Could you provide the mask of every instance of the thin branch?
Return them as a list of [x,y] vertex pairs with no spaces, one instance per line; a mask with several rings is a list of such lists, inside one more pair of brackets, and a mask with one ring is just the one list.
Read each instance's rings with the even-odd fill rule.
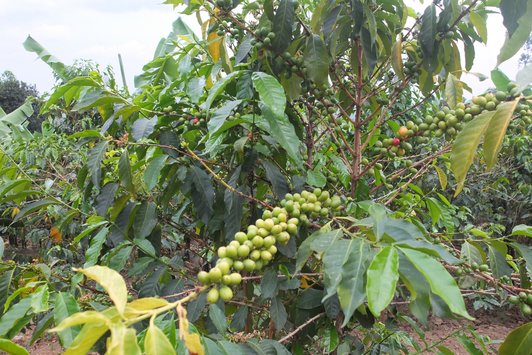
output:
[[315,316],[309,319],[284,337],[279,340],[280,343],[284,343],[291,339],[292,338],[306,327],[324,315],[326,314],[324,313],[320,313]]

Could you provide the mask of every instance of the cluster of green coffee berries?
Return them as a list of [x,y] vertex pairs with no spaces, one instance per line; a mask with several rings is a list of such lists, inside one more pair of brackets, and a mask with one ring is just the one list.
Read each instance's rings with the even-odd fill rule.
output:
[[519,305],[521,311],[524,315],[528,316],[532,315],[532,294],[526,294],[525,292],[521,292],[517,295],[513,295],[509,297],[508,301],[512,304]]
[[490,267],[486,264],[480,264],[480,265],[476,262],[472,262],[470,266],[468,267],[466,266],[457,268],[456,271],[457,275],[460,276],[468,272],[473,271],[488,272]]
[[338,210],[341,206],[341,200],[339,196],[330,196],[329,191],[323,191],[318,188],[312,192],[306,191],[302,191],[301,194],[297,193],[293,194],[287,194],[280,204],[289,212],[290,216],[300,219],[299,220],[302,224],[307,225],[310,223],[309,218],[325,217],[329,215],[330,209],[334,211]]
[[195,110],[188,113],[178,113],[172,106],[168,106],[161,110],[165,113],[165,117],[163,117],[163,121],[169,122],[176,123],[178,127],[182,128],[184,132],[195,127],[204,126],[206,121],[206,113],[204,112]]
[[242,280],[241,272],[249,272],[258,271],[270,263],[278,251],[277,245],[286,245],[292,237],[296,236],[299,223],[304,225],[310,223],[309,218],[324,217],[328,216],[331,211],[335,211],[341,209],[341,199],[337,196],[331,196],[328,191],[322,191],[316,188],[313,192],[305,191],[293,194],[287,194],[281,202],[281,207],[276,207],[271,210],[265,210],[261,219],[257,219],[255,224],[249,225],[246,232],[235,232],[234,239],[228,245],[219,247],[217,251],[218,259],[215,266],[208,271],[200,271],[197,276],[199,281],[205,285],[213,285],[207,295],[207,302],[216,303],[220,297],[224,302],[233,299],[233,292],[231,287],[240,284]]
[[223,20],[218,24],[216,32],[218,36],[224,36],[226,33],[231,36],[238,39],[242,37],[243,36],[243,32],[234,25],[231,21]]
[[[411,141],[418,143],[429,143],[429,137],[433,136],[438,137],[445,136],[446,139],[451,140],[463,129],[464,125],[482,112],[496,110],[499,103],[511,99],[518,94],[516,83],[509,83],[507,92],[500,91],[494,92],[489,92],[483,95],[474,97],[469,103],[458,103],[453,109],[445,107],[431,115],[408,122],[397,131],[395,137],[389,137],[376,142],[373,147],[374,153],[384,154],[392,157],[406,155],[413,147]],[[519,114],[527,123],[532,115],[530,108],[525,102],[521,102],[516,109],[516,114]],[[387,100],[383,98],[378,98],[378,104],[384,104]]]
[[[506,91],[489,92],[483,95],[474,97],[469,104],[460,103],[452,110],[446,107],[439,111],[433,116],[428,115],[419,125],[419,129],[424,137],[428,137],[433,134],[437,137],[445,135],[446,138],[450,139],[456,136],[459,131],[463,128],[464,124],[472,120],[477,115],[486,111],[494,111],[500,103],[513,98],[518,94],[518,89],[517,84],[510,82]],[[528,106],[520,103],[515,112],[525,117],[530,111]]]
[[266,49],[270,49],[272,45],[272,43],[276,36],[276,34],[266,27],[262,27],[255,32],[256,38],[251,40],[251,44],[253,45],[255,49],[259,50]]

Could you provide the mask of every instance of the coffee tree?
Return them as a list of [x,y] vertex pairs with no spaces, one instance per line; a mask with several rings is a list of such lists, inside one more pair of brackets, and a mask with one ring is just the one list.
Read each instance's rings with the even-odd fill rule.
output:
[[[96,110],[103,123],[64,137],[65,149],[38,166],[20,153],[29,141],[45,140],[42,136],[25,132],[23,118],[29,114],[23,109],[0,119],[0,130],[11,142],[1,146],[2,184],[4,213],[16,224],[31,216],[43,220],[51,235],[42,260],[58,267],[6,262],[0,286],[5,297],[0,335],[9,339],[34,319],[34,340],[53,326],[68,354],[86,353],[94,347],[111,354],[238,353],[378,352],[393,353],[433,349],[449,352],[444,346],[408,341],[386,324],[387,319],[427,322],[428,314],[471,319],[461,291],[489,289],[499,301],[516,304],[524,315],[532,314],[530,285],[531,249],[522,238],[532,236],[531,227],[522,224],[497,233],[467,223],[469,215],[451,200],[464,189],[469,168],[480,161],[490,170],[495,164],[508,128],[526,138],[532,117],[530,106],[530,67],[525,67],[512,82],[497,68],[490,74],[496,88],[466,101],[464,75],[485,76],[470,71],[475,60],[474,43],[487,43],[487,17],[501,13],[508,35],[498,56],[498,65],[516,54],[529,37],[532,24],[532,1],[435,0],[418,13],[401,0],[305,1],[167,1],[183,14],[195,15],[201,31],[194,32],[180,17],[135,81],[136,91],[119,88],[112,72],[93,71],[60,84],[40,110],[52,118],[59,112],[92,115]],[[24,46],[50,65],[60,78],[66,67],[30,37]],[[470,349],[487,352],[487,343],[472,330],[457,332]],[[513,332],[507,341],[524,345],[530,322]],[[399,314],[395,304],[408,303],[408,315]],[[55,168],[52,184],[41,176]]]

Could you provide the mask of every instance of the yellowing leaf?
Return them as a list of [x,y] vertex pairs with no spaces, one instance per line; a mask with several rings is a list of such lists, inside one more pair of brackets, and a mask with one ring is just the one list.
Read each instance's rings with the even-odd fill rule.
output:
[[119,314],[123,314],[127,303],[127,288],[124,280],[120,274],[114,270],[107,267],[95,265],[85,269],[73,269],[76,271],[83,273],[84,275],[100,284],[106,291],[111,299],[114,303]]
[[483,146],[484,154],[487,166],[487,170],[490,170],[497,161],[497,155],[502,145],[502,142],[513,113],[520,99],[509,102],[505,102],[498,105],[497,109],[486,130]]
[[135,300],[127,304],[126,313],[130,311],[133,313],[145,313],[142,311],[146,311],[162,307],[168,305],[168,302],[164,299],[152,297],[146,297],[148,298],[143,298]]
[[208,41],[208,51],[209,53],[212,58],[213,62],[218,62],[221,56],[221,51],[222,37],[218,36],[216,32],[217,31],[213,31],[208,34],[207,43]]
[[147,298],[143,298],[135,300],[129,303],[128,304],[129,307],[139,310],[150,310],[156,308],[162,307],[168,305],[168,301],[164,299],[155,297],[145,297]]
[[453,74],[449,73],[446,82],[445,91],[447,104],[448,103],[452,109],[459,103],[463,101],[463,83],[456,77]]
[[394,71],[398,77],[402,80],[404,80],[404,76],[402,59],[401,55],[402,45],[402,41],[401,34],[397,35],[397,39],[392,48],[391,56],[392,66]]
[[12,219],[13,218],[20,212],[20,209],[16,207],[15,206],[12,210],[11,215]]
[[62,321],[59,325],[54,328],[50,329],[50,332],[59,332],[68,328],[74,326],[82,324],[92,323],[98,325],[102,325],[110,323],[110,319],[103,314],[95,311],[87,311],[85,312],[77,313],[70,316]]
[[203,355],[205,354],[203,346],[202,347],[200,336],[196,333],[194,333],[186,332],[182,338],[188,350],[191,355]]
[[463,130],[458,135],[453,145],[450,158],[451,162],[451,169],[453,172],[457,181],[455,196],[459,194],[463,188],[467,173],[472,163],[482,136],[486,130],[491,119],[495,113],[494,111],[490,112],[485,112],[479,115],[465,126]]
[[144,342],[144,348],[146,355],[167,355],[176,354],[175,350],[170,342],[162,330],[155,326],[152,318],[149,326],[147,330]]
[[116,323],[111,329],[111,338],[107,342],[107,355],[141,355],[141,350],[138,344],[135,330],[131,328],[127,328],[124,324],[120,323]]
[[188,350],[191,355],[204,355],[205,351],[201,343],[201,339],[197,333],[190,333],[189,328],[189,322],[188,324],[186,309],[179,303],[176,308],[179,320],[179,331],[180,339],[184,341],[186,346]]
[[444,171],[440,168],[436,166],[434,166],[435,169],[437,173],[442,190],[445,190],[448,182],[447,177]]
[[[98,323],[86,323],[73,341],[68,349],[64,353],[64,355],[70,355],[85,354],[90,351],[93,346],[98,340],[101,337],[109,330],[108,324],[103,325]],[[100,313],[109,318],[112,322],[116,321],[119,317],[115,307],[111,307]]]
[[308,282],[306,276],[303,276],[301,279],[301,283],[300,288],[305,289],[309,288],[310,287],[311,287]]

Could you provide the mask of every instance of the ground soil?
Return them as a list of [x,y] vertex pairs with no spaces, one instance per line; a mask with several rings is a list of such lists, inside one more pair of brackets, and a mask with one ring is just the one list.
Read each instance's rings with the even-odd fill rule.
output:
[[[449,335],[467,325],[471,325],[479,335],[489,337],[489,344],[488,349],[490,354],[496,354],[498,348],[502,342],[511,331],[517,327],[531,321],[530,317],[526,320],[516,307],[496,309],[489,311],[475,311],[470,305],[469,312],[476,319],[472,321],[461,319],[444,319],[430,316],[428,329],[424,329],[427,343],[432,344],[448,337]],[[457,338],[451,337],[441,343],[458,355],[465,354],[469,354]],[[401,328],[414,336],[414,338],[419,339],[415,331],[407,325],[402,325]],[[438,353],[437,349],[433,351],[425,353]],[[477,342],[477,347],[481,349]]]

